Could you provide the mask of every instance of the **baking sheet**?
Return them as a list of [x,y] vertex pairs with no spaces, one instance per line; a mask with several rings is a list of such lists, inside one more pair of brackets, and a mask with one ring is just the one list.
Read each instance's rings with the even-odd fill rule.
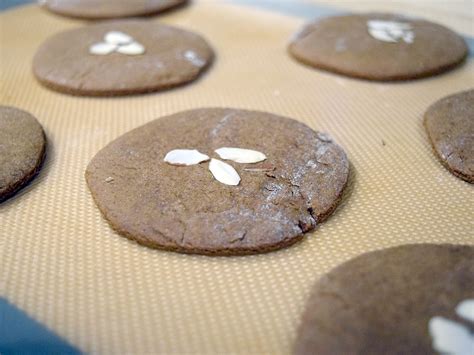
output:
[[[40,86],[31,75],[31,61],[37,47],[52,34],[85,23],[55,16],[31,4],[0,13],[0,102],[27,110],[36,116],[44,126],[49,140],[48,158],[40,175],[14,198],[0,205],[0,295],[52,330],[82,351],[96,353],[289,353],[311,284],[320,276],[335,266],[366,251],[409,243],[473,243],[474,188],[444,170],[433,154],[422,125],[423,112],[432,102],[446,95],[474,86],[474,64],[471,57],[461,68],[435,78],[396,84],[373,83],[351,79],[311,69],[292,60],[286,53],[287,41],[306,19],[227,2],[201,1],[182,9],[150,20],[181,26],[204,35],[214,47],[217,57],[215,64],[201,79],[191,85],[160,93],[120,98],[81,98],[55,93]],[[85,168],[96,152],[116,137],[155,118],[182,110],[210,106],[217,106],[264,110],[299,119],[315,129],[327,132],[347,151],[353,167],[350,190],[343,204],[330,219],[298,244],[281,251],[257,256],[235,257],[211,257],[184,255],[145,248],[118,236],[102,218],[87,189],[84,177]]]

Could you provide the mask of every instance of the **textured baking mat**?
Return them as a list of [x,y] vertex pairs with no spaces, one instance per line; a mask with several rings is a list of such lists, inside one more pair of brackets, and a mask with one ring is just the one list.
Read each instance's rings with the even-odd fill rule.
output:
[[[0,295],[85,353],[288,353],[312,282],[331,268],[363,252],[401,244],[426,242],[473,243],[474,187],[452,176],[434,157],[422,125],[422,113],[434,101],[448,94],[474,86],[474,64],[471,58],[461,68],[434,78],[398,84],[382,84],[354,80],[310,69],[295,62],[286,53],[287,40],[303,23],[304,19],[207,0],[150,20],[182,26],[203,34],[215,48],[218,57],[210,71],[194,84],[162,93],[122,98],[84,98],[67,96],[44,89],[31,76],[31,59],[41,42],[58,31],[79,26],[83,22],[61,18],[40,10],[34,4],[0,13],[0,102],[30,111],[42,122],[50,142],[46,164],[40,175],[17,196],[0,206]],[[92,201],[84,180],[84,170],[95,153],[114,138],[155,118],[181,110],[207,106],[220,106],[264,110],[293,117],[332,135],[347,151],[353,166],[350,193],[335,214],[302,242],[285,250],[264,255],[243,257],[209,257],[185,255],[148,249],[120,237],[109,228]]]

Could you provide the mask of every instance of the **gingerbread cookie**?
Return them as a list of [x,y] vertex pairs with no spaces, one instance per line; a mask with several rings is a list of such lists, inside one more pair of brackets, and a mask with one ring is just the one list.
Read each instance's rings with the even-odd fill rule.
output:
[[308,302],[295,344],[294,353],[299,355],[308,354],[459,354],[471,354],[474,347],[474,247],[449,245],[419,244],[402,246],[364,254],[337,267],[319,280],[315,286]]
[[42,128],[38,121],[30,114],[26,112],[12,107],[0,106],[0,203],[11,196],[32,179],[39,170],[44,159],[46,144],[46,139]]
[[60,33],[47,40],[38,50],[33,61],[33,70],[36,77],[43,85],[61,92],[77,95],[110,96],[151,92],[176,86],[193,81],[209,66],[213,58],[213,51],[202,37],[194,33],[176,28],[143,20],[121,20],[117,21],[109,21]]
[[434,75],[453,68],[463,61],[467,55],[467,45],[461,37],[446,27],[424,20],[404,17],[399,15],[370,13],[371,14],[338,16],[318,20],[306,26],[291,42],[289,46],[289,51],[293,57],[305,64],[324,70],[362,79],[384,81],[406,80],[419,78]]
[[57,14],[75,18],[96,20],[101,19],[107,19],[128,17],[145,16],[153,15],[178,6],[185,4],[188,0],[39,0],[39,4],[48,10]]
[[264,252],[285,247],[299,240],[332,213],[340,199],[348,178],[349,166],[345,152],[326,135],[314,131],[300,122],[268,113],[233,109],[209,108],[182,112],[155,120],[120,137],[101,150],[90,163],[86,172],[86,179],[96,204],[114,229],[124,236],[150,247],[189,253],[216,255],[234,255]]
[[424,123],[433,148],[439,159],[453,174],[470,183],[474,183],[474,90],[470,90],[446,97],[431,105],[425,114]]

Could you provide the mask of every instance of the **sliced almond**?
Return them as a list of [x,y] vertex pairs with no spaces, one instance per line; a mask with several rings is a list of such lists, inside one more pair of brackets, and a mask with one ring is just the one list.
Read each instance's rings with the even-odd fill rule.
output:
[[467,299],[458,304],[458,305],[455,310],[458,315],[459,316],[463,318],[472,322],[474,322],[474,299]]
[[370,20],[367,22],[368,30],[369,34],[373,37],[379,40],[387,42],[391,42],[395,43],[402,39],[407,43],[412,43],[414,38],[414,34],[412,31],[412,26],[408,23],[398,22],[394,21],[374,20]]
[[240,177],[237,172],[233,167],[226,163],[216,159],[211,159],[209,166],[209,169],[216,180],[222,183],[227,185],[231,185],[235,186],[239,184],[240,180]]
[[105,34],[104,39],[107,43],[120,45],[127,44],[133,41],[132,37],[122,32],[118,31],[110,31]]
[[116,50],[117,46],[117,45],[109,43],[101,42],[102,43],[97,43],[90,46],[89,51],[91,54],[100,55],[106,55]]
[[225,147],[220,148],[215,150],[215,151],[222,159],[227,160],[231,160],[238,163],[256,163],[266,159],[266,155],[258,151],[247,149],[235,148]]
[[472,354],[472,350],[474,346],[474,338],[469,331],[468,327],[461,323],[440,316],[436,316],[431,318],[428,324],[428,330],[433,340],[432,343],[434,350],[440,353],[447,354]]
[[369,30],[368,30],[371,36],[378,40],[386,42],[391,42],[395,43],[398,41],[390,35],[387,31],[369,28]]
[[145,53],[145,48],[144,46],[137,42],[133,42],[131,43],[126,45],[122,45],[117,48],[117,52],[128,55],[140,55],[144,53]]
[[175,165],[183,165],[187,166],[191,165],[195,165],[205,161],[209,160],[209,156],[201,153],[197,150],[179,149],[175,149],[177,150],[172,150],[167,153],[164,159],[164,161],[170,164]]

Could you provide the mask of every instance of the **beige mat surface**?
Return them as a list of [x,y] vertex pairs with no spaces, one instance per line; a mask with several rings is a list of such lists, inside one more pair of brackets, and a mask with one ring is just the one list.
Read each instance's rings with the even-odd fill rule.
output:
[[[474,187],[454,177],[434,157],[422,125],[422,114],[434,100],[474,86],[474,63],[471,57],[460,69],[431,79],[395,84],[368,83],[310,69],[292,60],[286,53],[287,39],[304,23],[301,19],[229,4],[205,1],[151,20],[178,25],[204,34],[216,50],[217,60],[208,73],[192,85],[161,93],[123,98],[79,98],[55,93],[40,86],[31,75],[31,61],[37,47],[49,36],[64,29],[80,26],[82,22],[56,17],[31,5],[0,13],[0,103],[28,110],[44,125],[50,144],[45,167],[35,181],[17,196],[0,206],[0,294],[86,353],[289,353],[310,286],[318,277],[343,261],[367,251],[408,243],[474,243]],[[84,178],[84,170],[95,153],[114,138],[157,117],[182,110],[207,106],[220,106],[264,110],[292,117],[333,136],[349,155],[354,171],[350,195],[332,217],[298,244],[285,250],[264,255],[244,257],[209,257],[184,255],[147,249],[116,235],[102,218],[89,193]]]

